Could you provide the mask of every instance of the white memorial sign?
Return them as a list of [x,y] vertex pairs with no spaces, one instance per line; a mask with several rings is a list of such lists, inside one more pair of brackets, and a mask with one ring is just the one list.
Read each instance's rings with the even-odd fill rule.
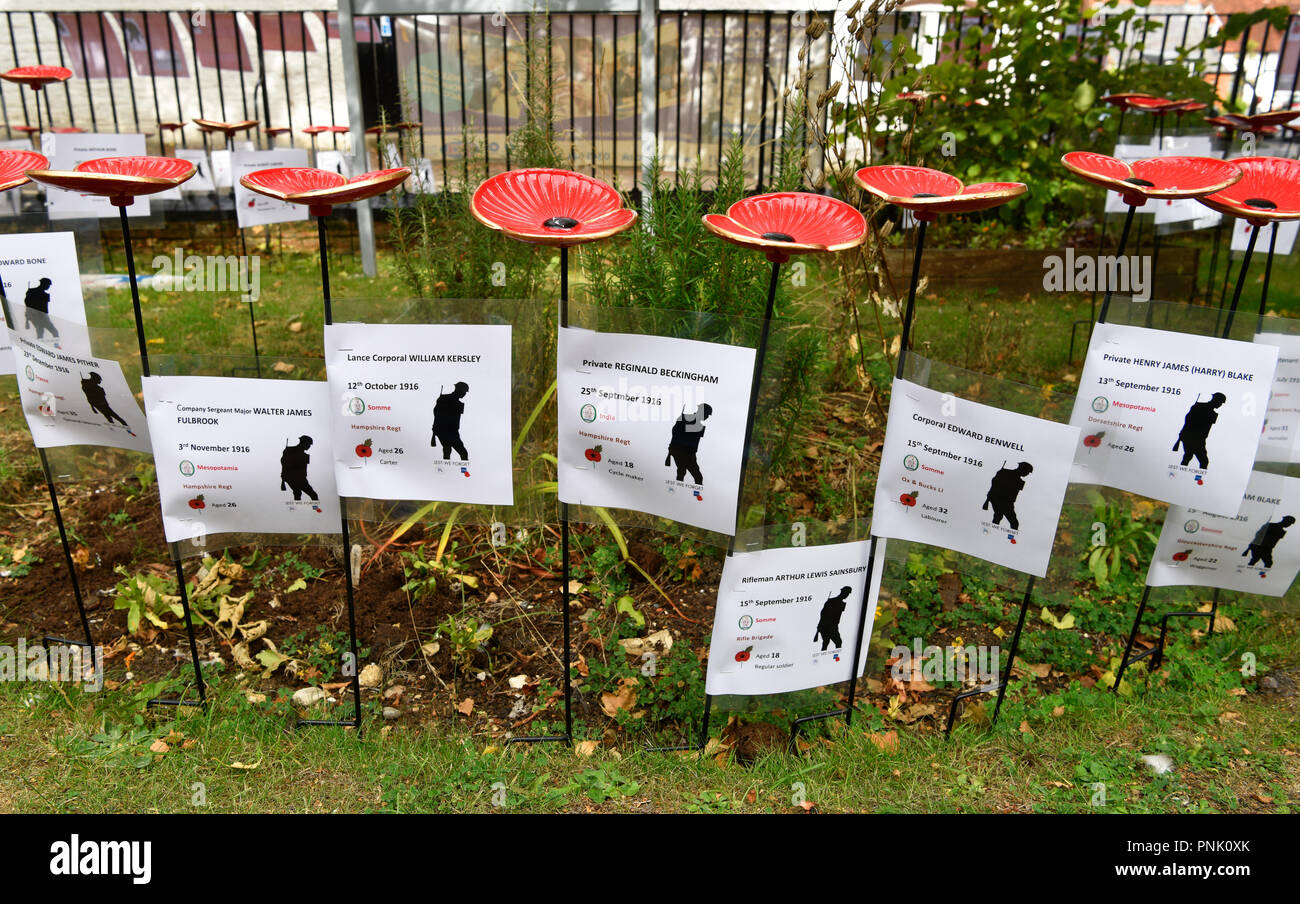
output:
[[921,542],[961,552],[1040,577],[1046,574],[1078,435],[1076,428],[957,398],[904,380],[894,380],[873,512],[873,532],[878,536]]
[[215,534],[249,532],[264,533],[327,534],[340,532],[340,515],[330,444],[329,391],[326,382],[211,377],[167,376],[143,379],[146,408],[153,441],[165,536],[169,543]]
[[749,348],[682,339],[566,328],[560,331],[558,355],[559,498],[565,503],[625,508],[657,515],[729,535],[735,532],[737,493],[755,351]]
[[1280,597],[1288,591],[1300,568],[1300,528],[1294,527],[1300,516],[1300,479],[1254,471],[1236,517],[1223,516],[1179,506],[1170,506],[1145,583],[1152,586],[1204,586]]
[[[787,692],[822,686],[863,675],[884,566],[885,542],[878,542],[869,591],[866,586],[871,542],[864,541],[824,546],[782,548],[735,554],[725,559],[715,612],[706,681],[706,693],[755,695]],[[856,669],[850,668],[864,599],[867,607],[860,657]]]
[[428,500],[499,505],[513,505],[511,406],[511,329],[510,325],[338,324],[325,327],[325,351],[331,399],[336,478],[341,495],[392,500]]
[[1104,323],[1095,325],[1070,422],[1084,434],[1070,479],[1077,483],[1106,485],[1164,501],[1229,515],[1235,514],[1249,479],[1265,419],[1279,349],[1269,345]]

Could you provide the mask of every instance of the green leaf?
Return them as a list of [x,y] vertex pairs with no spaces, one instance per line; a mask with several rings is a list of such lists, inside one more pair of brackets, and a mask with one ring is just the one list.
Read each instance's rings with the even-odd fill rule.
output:
[[1041,613],[1041,619],[1055,628],[1059,630],[1065,630],[1073,628],[1075,624],[1075,619],[1072,613],[1068,613],[1064,616],[1058,619],[1047,607],[1043,607]]
[[616,612],[627,614],[635,623],[639,627],[645,627],[645,618],[635,607],[635,600],[631,597],[626,595],[619,598],[616,605]]
[[305,578],[298,578],[285,589],[286,594],[295,592],[306,588],[307,584]]
[[1075,109],[1080,112],[1084,112],[1090,108],[1094,102],[1097,93],[1089,81],[1083,81],[1075,89],[1072,99],[1072,103]]

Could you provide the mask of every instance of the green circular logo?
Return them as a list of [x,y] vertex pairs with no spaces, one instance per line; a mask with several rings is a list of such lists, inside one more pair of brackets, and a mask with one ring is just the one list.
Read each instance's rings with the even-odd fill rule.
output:
[[903,465],[907,471],[916,471],[919,467],[919,460],[915,455],[909,454],[903,458]]
[[28,364],[25,369],[25,374],[26,378],[30,381],[35,381],[35,376],[34,369]]
[[1183,530],[1187,533],[1196,533],[1199,529],[1199,522],[1195,519],[1188,519],[1183,526]]
[[181,474],[186,477],[191,477],[195,472],[195,466],[190,460],[182,460],[178,467]]
[[589,403],[583,405],[580,409],[580,418],[585,422],[590,423],[595,421],[597,416],[597,411],[594,405]]
[[751,615],[743,615],[738,621],[739,627],[743,630],[747,630],[752,627],[754,621]]
[[354,396],[347,399],[346,406],[348,413],[354,416],[359,416],[365,413],[366,407],[364,401],[359,397]]
[[1103,396],[1097,396],[1092,401],[1091,406],[1093,411],[1097,413],[1103,413],[1108,409],[1110,404],[1108,399]]

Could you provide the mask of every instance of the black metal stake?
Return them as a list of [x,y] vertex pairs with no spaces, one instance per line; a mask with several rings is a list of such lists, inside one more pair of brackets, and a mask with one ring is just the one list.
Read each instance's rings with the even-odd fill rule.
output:
[[1232,300],[1223,329],[1222,338],[1229,338],[1233,321],[1244,286],[1248,269],[1258,237],[1260,229],[1259,225],[1252,225],[1251,232],[1246,251],[1241,265]]
[[[1136,210],[1136,206],[1129,205],[1116,253],[1116,258],[1122,257],[1126,247],[1129,234]],[[1104,297],[1098,317],[1098,323],[1106,323],[1110,302],[1115,288],[1108,284],[1107,291]]]
[[1215,587],[1210,611],[1177,611],[1167,613],[1160,618],[1160,630],[1157,642],[1150,648],[1136,655],[1130,655],[1132,650],[1150,592],[1150,586],[1144,588],[1144,592],[1111,692],[1117,692],[1124,672],[1128,665],[1152,656],[1152,671],[1159,669],[1163,661],[1170,619],[1185,617],[1209,617],[1208,634],[1213,636],[1221,590]]
[[[565,733],[561,735],[546,735],[507,738],[505,744],[518,743],[562,742],[571,744],[573,740],[571,661],[570,531],[569,504],[560,501],[561,549],[561,597],[563,644],[562,658],[563,674],[563,695],[565,719]],[[568,286],[568,247],[560,244],[560,295],[558,307],[558,320],[561,329],[567,328],[569,323],[568,312],[569,291]]]
[[46,647],[52,641],[83,646],[91,651],[92,668],[97,667],[94,639],[90,626],[65,524],[63,520],[53,476],[45,449],[38,447],[37,451],[41,464],[58,530],[68,572],[85,638],[84,642],[61,637],[47,636],[42,640]]
[[1257,334],[1262,331],[1269,288],[1279,225],[1278,221],[1274,221],[1272,225],[1263,283],[1260,298],[1256,330]]
[[166,699],[156,698],[148,701],[147,706],[205,707],[207,702],[205,685],[202,674],[186,581],[178,544],[170,544],[173,563],[176,572],[178,591],[182,603],[183,613],[199,697],[199,701],[189,701],[182,699]]
[[[765,311],[760,333],[751,380],[751,386],[736,499],[737,531],[743,516],[742,506],[745,480],[749,463],[753,431],[757,413],[759,391],[761,384],[779,280],[781,261],[773,261],[772,265]],[[698,743],[650,748],[651,752],[667,752],[687,750],[703,750],[708,742],[712,695],[705,693]],[[736,538],[734,532],[728,543],[727,557],[732,557],[735,552]],[[796,728],[792,727],[792,738]]]
[[1151,589],[1148,584],[1144,589],[1134,621],[1111,689],[1113,693],[1117,693],[1125,671],[1130,661],[1130,654],[1136,639],[1149,598]]
[[996,725],[1007,687],[1011,679],[1013,668],[1029,606],[1031,602],[1036,578],[1031,575],[1028,579],[1010,649],[1007,664],[1007,678],[997,683],[960,692],[951,701],[945,736],[949,736],[954,726],[959,707],[963,700],[972,696],[998,691],[992,723]]
[[[206,694],[192,621],[182,561],[176,543],[170,546],[178,583],[178,592],[181,598],[193,665],[200,698],[198,702],[178,700],[156,699],[148,701],[148,706],[206,706]],[[119,209],[125,254],[132,297],[134,318],[141,360],[142,377],[151,376],[144,327],[126,205],[120,205]]]
[[[298,726],[351,726],[360,731],[362,726],[362,711],[359,656],[355,612],[355,595],[352,571],[351,545],[346,500],[339,495],[347,614],[349,626],[349,645],[352,669],[351,682],[354,705],[354,717],[350,720],[320,719],[302,719],[297,722]],[[328,248],[324,215],[316,214],[324,316],[326,325],[331,325],[333,321],[328,266]]]

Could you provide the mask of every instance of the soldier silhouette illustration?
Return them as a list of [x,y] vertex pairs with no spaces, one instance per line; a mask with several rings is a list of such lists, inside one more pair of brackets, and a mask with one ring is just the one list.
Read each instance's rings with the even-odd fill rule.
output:
[[106,393],[102,385],[102,375],[97,372],[92,372],[90,376],[81,379],[81,388],[86,399],[93,410],[101,414],[110,424],[116,421],[129,428],[128,422],[115,412],[107,400]]
[[1177,451],[1181,443],[1183,450],[1181,465],[1186,466],[1194,456],[1200,469],[1208,468],[1208,455],[1206,449],[1206,441],[1211,427],[1216,423],[1218,415],[1217,409],[1223,405],[1227,398],[1222,392],[1215,392],[1207,402],[1198,401],[1192,405],[1185,417],[1184,424],[1171,451]]
[[704,422],[712,413],[712,407],[706,403],[701,403],[693,414],[687,415],[684,410],[673,426],[665,466],[676,463],[676,480],[682,481],[688,471],[696,484],[703,484],[702,476],[697,459],[698,447],[706,429]]
[[992,523],[998,526],[1004,516],[1012,530],[1018,530],[1020,524],[1014,508],[1019,492],[1025,488],[1024,478],[1034,471],[1032,465],[1027,462],[1021,462],[1014,468],[1002,467],[993,477],[982,508],[987,511],[991,505],[993,512]]
[[307,471],[310,458],[308,451],[313,444],[312,437],[303,434],[296,445],[288,446],[283,450],[281,457],[281,491],[292,490],[294,501],[300,501],[304,491],[313,502],[318,501],[318,495],[308,482]]
[[1249,555],[1248,566],[1255,566],[1261,559],[1265,568],[1271,568],[1273,564],[1273,551],[1278,541],[1285,536],[1287,528],[1294,524],[1296,520],[1293,516],[1283,516],[1278,522],[1265,522],[1258,530],[1242,555],[1243,557]]
[[831,642],[839,650],[843,645],[839,629],[839,623],[847,604],[847,599],[852,591],[851,587],[845,586],[836,594],[829,597],[822,608],[814,637],[814,643],[820,635],[822,642],[821,650],[825,652]]
[[51,338],[55,339],[59,338],[59,333],[52,322],[49,315],[50,295],[48,290],[52,283],[51,278],[42,278],[37,286],[28,288],[25,296],[26,316],[26,326],[35,328],[37,332],[37,340],[42,339],[46,330],[50,332]]
[[433,409],[434,419],[431,446],[442,445],[442,458],[450,459],[451,451],[455,450],[462,461],[467,461],[469,456],[460,435],[460,425],[465,406],[462,400],[469,391],[468,383],[458,382],[454,385],[453,392],[440,394]]

